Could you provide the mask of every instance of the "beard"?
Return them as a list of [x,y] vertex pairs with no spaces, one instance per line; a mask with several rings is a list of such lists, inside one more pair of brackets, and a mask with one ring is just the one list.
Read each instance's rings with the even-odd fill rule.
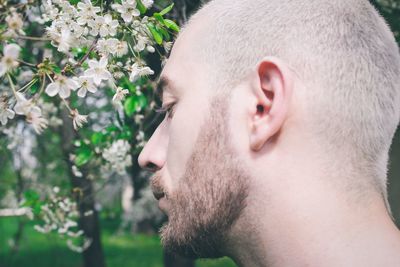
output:
[[215,98],[211,103],[210,116],[203,125],[191,156],[188,160],[184,174],[181,178],[176,190],[170,194],[163,189],[161,178],[158,174],[153,177],[151,183],[154,190],[164,191],[168,202],[168,221],[160,230],[162,244],[167,251],[189,258],[216,258],[224,256],[223,247],[230,229],[246,206],[246,200],[248,193],[248,176],[234,152],[231,145],[228,122],[229,101],[225,94]]

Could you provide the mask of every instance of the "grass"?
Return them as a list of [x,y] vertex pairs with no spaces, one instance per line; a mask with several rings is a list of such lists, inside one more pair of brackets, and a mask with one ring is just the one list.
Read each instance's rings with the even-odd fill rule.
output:
[[[12,254],[8,242],[16,231],[18,219],[14,218],[0,218],[0,267],[25,267],[29,266],[52,267],[81,267],[82,263],[81,254],[73,252],[67,248],[65,241],[55,234],[43,234],[36,232],[33,228],[34,223],[30,222],[25,226],[23,237],[20,243],[20,249],[18,253]],[[102,235],[103,247],[107,264],[108,267],[162,267],[162,250],[159,239],[157,235],[134,235],[127,233],[115,235],[115,223],[104,221],[102,222],[103,230]],[[224,258],[219,260],[201,260],[196,262],[196,267],[234,267],[236,266],[230,259]]]

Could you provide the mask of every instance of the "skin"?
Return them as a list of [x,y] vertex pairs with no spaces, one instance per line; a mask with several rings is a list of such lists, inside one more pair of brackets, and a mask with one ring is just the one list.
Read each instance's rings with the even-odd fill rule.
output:
[[[227,89],[224,110],[212,108],[213,101],[218,93],[208,82],[212,70],[197,57],[192,48],[205,32],[206,16],[188,25],[178,38],[161,76],[170,82],[163,95],[163,104],[175,103],[172,117],[164,119],[139,156],[139,164],[143,167],[149,167],[157,173],[153,180],[153,189],[157,192],[161,190],[168,196],[160,199],[159,206],[173,221],[180,210],[194,221],[199,212],[196,205],[186,209],[178,205],[176,199],[191,199],[182,188],[190,188],[190,169],[196,170],[196,159],[203,168],[210,168],[204,177],[199,177],[197,183],[191,185],[199,189],[203,178],[205,183],[218,180],[215,163],[224,158],[220,153],[230,153],[228,158],[240,163],[240,169],[231,172],[236,164],[223,166],[223,180],[240,181],[239,177],[245,177],[236,187],[237,196],[245,196],[245,201],[237,206],[243,208],[238,216],[222,229],[223,233],[215,243],[219,251],[213,255],[210,251],[201,251],[199,257],[229,256],[240,266],[400,266],[400,233],[392,221],[381,196],[368,187],[360,188],[353,184],[351,178],[360,175],[343,157],[343,167],[331,166],[327,163],[333,155],[314,139],[301,117],[307,115],[304,111],[304,86],[295,73],[284,61],[273,57],[262,58],[257,65],[252,67],[241,83]],[[207,129],[211,118],[217,112],[224,113],[228,114],[216,121],[226,126],[213,133],[213,139],[219,138],[226,144],[211,153],[207,153]],[[208,191],[192,190],[191,194],[207,203]],[[169,236],[172,241],[174,236],[178,239],[181,233],[178,228],[170,228]],[[190,219],[181,222],[191,230],[200,231],[190,226]],[[176,249],[185,255],[194,256],[183,249]],[[222,195],[226,192],[221,182],[219,189]],[[211,216],[211,223],[216,222],[218,216]],[[175,246],[167,241],[166,246]],[[222,206],[228,209],[229,203]],[[209,164],[204,165],[205,159]]]

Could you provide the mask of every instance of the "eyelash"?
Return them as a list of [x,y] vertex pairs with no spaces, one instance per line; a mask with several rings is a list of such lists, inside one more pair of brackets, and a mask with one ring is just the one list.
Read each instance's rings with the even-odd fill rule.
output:
[[168,119],[171,119],[173,117],[175,104],[176,104],[174,101],[173,103],[165,105],[157,109],[156,110],[157,113],[161,114],[168,115]]

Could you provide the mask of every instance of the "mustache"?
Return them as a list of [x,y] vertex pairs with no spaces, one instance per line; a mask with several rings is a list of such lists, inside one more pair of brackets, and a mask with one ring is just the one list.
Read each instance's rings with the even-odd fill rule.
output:
[[153,193],[154,197],[158,200],[165,196],[167,199],[168,197],[168,196],[164,186],[162,182],[162,176],[159,174],[157,173],[153,175],[150,180],[150,186]]

